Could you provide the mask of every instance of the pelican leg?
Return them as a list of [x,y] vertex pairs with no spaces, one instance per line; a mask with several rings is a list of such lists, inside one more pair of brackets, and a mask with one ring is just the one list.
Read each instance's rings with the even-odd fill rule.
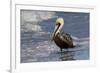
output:
[[60,48],[61,52],[61,57],[62,55],[62,48]]
[[61,52],[62,54],[62,48],[60,48]]

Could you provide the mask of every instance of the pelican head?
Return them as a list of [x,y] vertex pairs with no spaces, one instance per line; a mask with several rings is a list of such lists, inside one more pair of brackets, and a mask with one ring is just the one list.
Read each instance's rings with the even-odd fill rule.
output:
[[56,21],[55,22],[55,27],[52,37],[52,41],[54,37],[55,35],[56,37],[56,34],[60,32],[61,29],[64,24],[64,19],[61,17],[57,17]]
[[56,30],[55,34],[58,34],[56,33],[60,32],[61,29],[64,24],[64,19],[61,17],[57,17],[55,25],[55,30]]

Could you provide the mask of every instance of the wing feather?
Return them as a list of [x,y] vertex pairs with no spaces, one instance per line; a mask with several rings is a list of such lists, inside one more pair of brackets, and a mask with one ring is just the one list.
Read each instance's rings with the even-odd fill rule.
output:
[[61,39],[68,44],[73,44],[73,41],[70,35],[70,34],[62,32],[63,33],[59,34],[63,36],[60,36]]

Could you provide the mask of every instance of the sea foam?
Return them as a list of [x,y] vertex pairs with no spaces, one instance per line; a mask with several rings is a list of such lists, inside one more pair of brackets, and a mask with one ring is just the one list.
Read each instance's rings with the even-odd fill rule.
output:
[[21,30],[24,31],[42,31],[42,29],[40,25],[40,21],[41,22],[45,20],[52,19],[50,18],[55,18],[56,17],[55,12],[45,11],[40,11],[26,10],[21,10]]

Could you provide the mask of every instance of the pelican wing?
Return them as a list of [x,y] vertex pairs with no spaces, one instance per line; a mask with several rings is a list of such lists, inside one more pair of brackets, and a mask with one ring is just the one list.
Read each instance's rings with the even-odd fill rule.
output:
[[70,35],[67,33],[62,32],[61,35],[63,36],[60,36],[61,39],[68,44],[71,44],[72,46],[73,42],[73,41]]

